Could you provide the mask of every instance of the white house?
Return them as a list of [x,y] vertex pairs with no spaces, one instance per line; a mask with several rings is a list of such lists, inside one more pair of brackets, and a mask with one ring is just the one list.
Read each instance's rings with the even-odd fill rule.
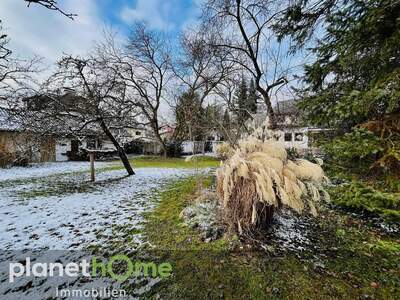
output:
[[[325,129],[308,126],[301,119],[301,117],[294,100],[279,101],[274,108],[276,113],[277,125],[274,135],[277,140],[282,141],[287,149],[292,148],[296,149],[301,152],[312,148],[312,141],[311,137],[314,133],[318,133],[322,131],[328,131],[332,129]],[[257,114],[253,115],[253,120],[250,120],[250,127],[257,128],[263,125],[267,117],[267,113],[264,106],[260,105],[258,108]]]

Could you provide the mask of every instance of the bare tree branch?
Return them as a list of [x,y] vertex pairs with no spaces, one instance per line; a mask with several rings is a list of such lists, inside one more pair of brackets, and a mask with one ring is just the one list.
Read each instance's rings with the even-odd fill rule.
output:
[[28,8],[32,3],[35,4],[40,5],[48,9],[60,12],[60,13],[69,18],[72,20],[73,20],[75,16],[77,16],[78,15],[72,13],[68,13],[62,10],[58,5],[57,1],[55,0],[23,0],[28,3]]
[[99,54],[107,63],[108,67],[118,74],[118,78],[126,85],[129,101],[132,106],[138,108],[150,126],[156,139],[160,144],[165,155],[167,154],[166,143],[161,133],[162,125],[160,122],[160,105],[165,99],[166,88],[173,75],[167,40],[160,34],[148,29],[145,23],[136,23],[133,27],[131,35],[125,48],[119,47],[116,43],[114,36],[108,35],[105,42],[99,45],[97,50]]
[[[275,17],[282,13],[279,1],[271,0],[208,0],[205,4],[202,20],[202,25],[203,29],[213,33],[215,37],[211,41],[211,45],[215,47],[225,49],[227,53],[226,59],[240,66],[242,70],[246,70],[254,79],[257,90],[261,95],[266,106],[269,119],[270,127],[274,128],[276,126],[275,113],[272,104],[271,94],[273,89],[278,88],[287,82],[285,78],[286,73],[282,70],[281,76],[276,77],[278,67],[282,67],[280,60],[283,60],[283,54],[279,52],[270,44],[274,43],[279,44],[271,29]],[[274,50],[278,52],[274,54]]]

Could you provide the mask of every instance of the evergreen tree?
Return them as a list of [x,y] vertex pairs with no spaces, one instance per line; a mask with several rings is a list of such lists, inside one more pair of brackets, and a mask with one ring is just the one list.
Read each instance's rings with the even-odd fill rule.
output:
[[257,101],[258,99],[256,86],[253,79],[251,79],[250,82],[248,90],[247,104],[248,110],[249,112],[253,113],[253,114],[257,112]]
[[[289,33],[302,42],[307,35],[314,30],[316,18],[324,20],[325,35],[317,44],[313,51],[316,56],[316,62],[305,67],[307,88],[304,92],[305,97],[301,106],[306,112],[312,122],[319,125],[329,125],[349,129],[356,125],[372,119],[381,118],[388,114],[400,112],[400,48],[400,2],[396,0],[375,0],[361,1],[355,0],[341,1],[323,0],[312,14],[308,13],[310,8],[297,3],[292,8],[288,10],[287,21],[282,23],[279,32]],[[300,26],[308,23],[308,27]]]
[[243,124],[248,118],[248,113],[247,111],[248,107],[247,103],[248,93],[247,83],[244,77],[242,77],[241,81],[235,93],[235,112],[237,116],[237,120],[239,124]]
[[[344,147],[332,147],[335,161],[345,161],[342,156],[351,154],[354,162],[356,157],[365,162],[369,156],[374,162],[373,167],[384,167],[398,172],[400,165],[400,11],[400,2],[396,0],[370,0],[366,1],[352,0],[323,0],[316,6],[309,6],[308,1],[297,2],[288,10],[286,18],[278,27],[278,33],[291,35],[302,45],[309,35],[322,31],[315,28],[318,20],[323,20],[324,36],[313,49],[316,59],[313,64],[306,66],[305,71],[307,87],[303,92],[303,99],[299,105],[313,124],[333,126],[349,133],[332,145],[348,145]],[[368,154],[364,152],[375,138],[379,138],[381,146],[378,150],[372,147]],[[353,151],[342,151],[348,146],[349,150],[353,144],[363,145],[362,151],[358,154]],[[360,130],[359,128],[375,133],[375,137]]]
[[230,118],[228,110],[226,109],[224,113],[223,120],[223,126],[228,129],[230,128]]
[[191,90],[182,94],[178,99],[177,105],[175,111],[175,117],[177,124],[177,129],[178,135],[176,138],[180,140],[191,139],[193,138],[196,139],[202,136],[202,129],[201,129],[203,121],[204,110],[201,106],[201,104],[198,94]]

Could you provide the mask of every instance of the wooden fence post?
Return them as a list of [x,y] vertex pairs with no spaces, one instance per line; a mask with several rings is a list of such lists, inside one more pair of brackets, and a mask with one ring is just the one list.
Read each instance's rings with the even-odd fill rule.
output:
[[91,181],[94,182],[95,180],[95,164],[94,166],[95,158],[95,153],[91,152],[89,155],[90,157],[90,165],[91,177]]

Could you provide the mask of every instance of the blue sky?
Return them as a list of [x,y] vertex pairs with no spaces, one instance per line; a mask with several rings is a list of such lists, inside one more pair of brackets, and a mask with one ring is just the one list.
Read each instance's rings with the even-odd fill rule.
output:
[[129,29],[129,25],[136,21],[145,21],[154,29],[168,32],[176,37],[183,28],[195,20],[198,15],[199,11],[198,5],[199,1],[193,0],[170,0],[166,1],[158,0],[99,0],[98,4],[100,8],[101,14],[105,21],[118,27],[125,32]]
[[113,30],[117,30],[123,37],[128,35],[130,26],[137,21],[147,22],[153,29],[162,31],[173,37],[177,37],[183,29],[196,21],[200,11],[198,5],[203,0],[59,0],[59,5],[64,11],[76,13],[78,15],[73,22],[62,15],[33,4],[29,9],[23,0],[0,0],[0,18],[11,40],[11,47],[15,54],[25,58],[35,55],[43,57],[46,64],[51,65],[64,53],[73,54],[84,54],[92,48],[94,42],[101,39],[103,30],[112,26]]

